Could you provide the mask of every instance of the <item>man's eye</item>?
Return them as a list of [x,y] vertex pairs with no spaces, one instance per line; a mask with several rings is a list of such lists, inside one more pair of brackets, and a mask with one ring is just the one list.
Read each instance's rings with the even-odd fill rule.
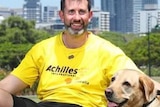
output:
[[83,15],[87,12],[83,10],[79,11],[80,16],[81,15]]
[[71,10],[67,13],[70,15],[76,14],[75,13],[75,11],[73,10]]

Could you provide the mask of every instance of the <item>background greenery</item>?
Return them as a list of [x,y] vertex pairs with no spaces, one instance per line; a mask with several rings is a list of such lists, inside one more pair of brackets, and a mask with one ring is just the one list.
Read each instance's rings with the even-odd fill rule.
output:
[[[21,61],[25,55],[28,50],[36,43],[42,40],[50,37],[55,35],[55,34],[59,33],[58,31],[43,29],[35,29],[35,22],[33,21],[28,21],[16,16],[12,16],[0,23],[0,79],[4,78],[7,74],[15,68]],[[147,74],[148,74],[148,40],[147,36],[140,36],[132,34],[123,34],[115,32],[99,32],[97,35],[107,40],[108,40],[119,47],[135,62],[137,66],[141,69]],[[160,76],[160,34],[160,30],[156,28],[157,29],[152,29],[152,31],[149,36],[150,36],[151,56],[151,65],[152,73],[151,71],[152,76]],[[25,91],[20,94],[35,94],[36,87],[36,83],[32,89],[28,89],[24,90]]]

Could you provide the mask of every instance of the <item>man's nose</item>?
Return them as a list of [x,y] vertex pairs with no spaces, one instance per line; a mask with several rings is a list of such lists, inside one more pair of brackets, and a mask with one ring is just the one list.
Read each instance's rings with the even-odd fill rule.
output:
[[79,12],[76,12],[74,16],[75,21],[76,20],[80,20],[81,18],[81,14],[80,16]]

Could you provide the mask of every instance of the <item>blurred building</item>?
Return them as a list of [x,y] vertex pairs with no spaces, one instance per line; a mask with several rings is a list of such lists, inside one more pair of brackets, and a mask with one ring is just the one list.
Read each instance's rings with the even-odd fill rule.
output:
[[158,0],[101,0],[101,10],[110,13],[110,30],[113,31],[124,33],[133,33],[137,32],[137,17],[137,12],[144,10],[153,10],[158,9]]
[[21,8],[12,8],[11,11],[11,15],[14,16],[18,16],[23,17],[23,9]]
[[58,7],[49,6],[45,6],[43,12],[43,22],[53,22],[54,19],[53,18],[58,16]]
[[94,7],[94,0],[91,0],[91,6]]
[[142,0],[143,9],[146,10],[153,10],[158,9],[158,0]]
[[2,17],[7,18],[10,16],[11,16],[12,13],[10,8],[4,7],[0,7],[0,16],[4,16]]
[[25,2],[25,4],[23,6],[23,18],[27,20],[33,20],[37,23],[38,23],[42,22],[42,7],[40,1],[41,0],[24,0]]
[[147,11],[149,10],[145,10],[137,12],[137,17],[136,18],[137,22],[135,26],[136,26],[137,29],[135,31],[136,34],[145,34],[149,32],[157,26],[155,25],[159,25],[160,23],[160,10],[153,10]]
[[116,10],[115,5],[115,1],[113,0],[101,0],[101,10],[105,12],[109,12],[110,16],[110,19],[109,20],[111,24],[110,25],[110,30],[112,31],[116,31],[117,30],[116,27],[116,12],[115,8]]
[[94,8],[92,9],[93,11],[93,17],[88,27],[90,30],[105,31],[110,31],[110,21],[109,18],[110,20],[110,16],[109,12],[104,12],[98,9]]
[[0,25],[5,18],[4,17],[0,15]]

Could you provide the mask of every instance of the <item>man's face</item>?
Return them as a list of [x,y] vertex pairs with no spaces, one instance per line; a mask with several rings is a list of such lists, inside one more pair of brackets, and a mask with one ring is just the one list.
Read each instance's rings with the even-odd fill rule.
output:
[[90,22],[92,15],[92,11],[91,13],[88,9],[88,4],[87,0],[66,0],[64,11],[60,11],[60,15],[61,19],[64,23],[67,31],[72,35],[82,35],[87,29],[88,23]]

